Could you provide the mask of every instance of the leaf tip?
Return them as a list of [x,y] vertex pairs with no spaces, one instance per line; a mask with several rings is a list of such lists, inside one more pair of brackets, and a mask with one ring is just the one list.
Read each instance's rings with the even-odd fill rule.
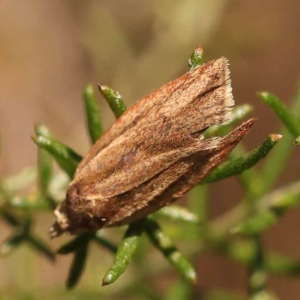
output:
[[68,282],[67,280],[66,285],[66,289],[69,290],[73,289],[75,286],[76,285],[72,282]]
[[259,91],[261,92],[257,92],[257,95],[262,98],[264,98],[268,97],[270,93],[266,91]]
[[102,281],[102,286],[106,286],[112,283],[109,279],[105,276]]
[[35,134],[39,136],[39,135],[49,137],[51,136],[51,133],[47,126],[46,126],[42,124],[35,124],[34,128]]
[[190,282],[194,285],[198,284],[197,283],[197,275],[195,271],[191,271],[193,272],[190,272],[189,276]]
[[296,145],[300,145],[300,136],[296,138],[293,143]]
[[106,85],[102,85],[98,83],[98,88],[101,94],[104,94],[105,90],[109,89],[108,88]]
[[93,86],[92,84],[88,84],[85,88],[84,90],[84,94],[88,96],[93,95],[94,91]]
[[271,133],[270,138],[273,142],[277,142],[282,139],[283,135],[279,134],[272,134]]

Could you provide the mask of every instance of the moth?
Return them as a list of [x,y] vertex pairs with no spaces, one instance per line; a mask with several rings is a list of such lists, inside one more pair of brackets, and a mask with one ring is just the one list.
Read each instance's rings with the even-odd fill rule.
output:
[[205,139],[203,134],[209,127],[230,122],[232,109],[234,105],[227,58],[222,57],[192,70],[156,90],[136,103],[121,116],[115,122],[91,148],[78,167],[73,180],[69,186],[65,200],[55,211],[57,220],[50,231],[52,237],[57,236],[64,232],[74,234],[84,231],[96,230],[107,227],[126,225],[144,217],[177,200],[197,184],[225,159],[229,152],[234,148],[250,129],[255,120],[251,119],[241,125],[224,137],[213,137]]

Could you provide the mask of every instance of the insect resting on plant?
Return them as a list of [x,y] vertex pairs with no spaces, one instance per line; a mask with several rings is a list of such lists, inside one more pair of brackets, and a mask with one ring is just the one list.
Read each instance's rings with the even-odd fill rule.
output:
[[75,176],[68,189],[66,199],[55,211],[57,219],[50,232],[52,237],[59,235],[64,232],[77,233],[87,230],[97,230],[101,228],[129,224],[148,215],[177,200],[198,183],[226,158],[227,154],[232,150],[250,129],[255,119],[251,119],[241,125],[224,137],[214,137],[205,139],[203,135],[204,131],[212,126],[226,123],[230,120],[232,108],[234,104],[227,58],[222,57],[191,70],[182,76],[161,87],[139,101],[122,115],[91,148],[76,170]]

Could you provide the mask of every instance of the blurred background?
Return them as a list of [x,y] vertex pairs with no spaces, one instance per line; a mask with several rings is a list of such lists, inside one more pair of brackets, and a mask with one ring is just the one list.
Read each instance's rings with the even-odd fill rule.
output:
[[[36,163],[37,148],[31,140],[34,124],[45,123],[59,139],[83,155],[87,152],[89,145],[85,125],[82,92],[87,83],[107,85],[120,92],[128,106],[156,88],[186,72],[188,58],[196,46],[203,45],[206,61],[223,56],[229,58],[234,96],[237,104],[248,103],[255,107],[253,115],[260,118],[245,140],[249,149],[259,145],[268,134],[277,132],[280,123],[271,110],[258,99],[255,92],[269,90],[288,103],[293,96],[300,73],[300,22],[300,2],[296,0],[285,1],[197,0],[173,1],[169,0],[151,1],[126,0],[122,1],[59,1],[55,0],[7,1],[0,1],[0,92],[1,176],[7,176]],[[80,299],[80,290],[90,290],[90,300],[105,292],[105,299],[118,299],[110,295],[129,280],[125,275],[114,286],[101,289],[100,284],[103,272],[112,260],[111,254],[93,251],[87,271],[78,288],[70,293],[64,293],[64,283],[70,262],[69,258],[61,257],[54,266],[43,259],[38,259],[25,247],[7,259],[0,261],[1,275],[0,279],[1,295],[6,299],[37,299],[46,291],[45,299],[58,299],[53,290],[58,289],[62,299]],[[245,268],[216,255],[203,255],[195,261],[199,275],[197,288],[202,289],[220,288],[245,292],[247,276]],[[267,231],[263,236],[265,248],[300,258],[300,237],[296,229],[299,225],[299,211],[294,210],[285,215],[279,224]],[[242,192],[234,180],[226,180],[213,186],[211,209],[212,218],[229,209],[241,199]],[[300,299],[299,279],[270,278],[269,286],[282,299]],[[286,183],[299,176],[299,152],[293,156],[282,177],[282,183]],[[115,118],[103,99],[99,95],[99,101],[106,129],[110,126]],[[163,281],[155,287],[163,292],[176,276]],[[51,217],[43,221],[39,232],[45,233],[52,221]],[[1,231],[1,240],[5,238],[7,231],[4,227]]]

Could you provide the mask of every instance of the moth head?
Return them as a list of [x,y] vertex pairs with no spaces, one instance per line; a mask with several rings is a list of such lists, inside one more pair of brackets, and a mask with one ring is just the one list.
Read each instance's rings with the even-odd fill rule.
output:
[[49,232],[51,238],[57,237],[58,236],[65,232],[73,233],[71,229],[72,227],[65,211],[65,201],[59,205],[55,210],[54,213],[56,217],[57,220],[50,229]]

